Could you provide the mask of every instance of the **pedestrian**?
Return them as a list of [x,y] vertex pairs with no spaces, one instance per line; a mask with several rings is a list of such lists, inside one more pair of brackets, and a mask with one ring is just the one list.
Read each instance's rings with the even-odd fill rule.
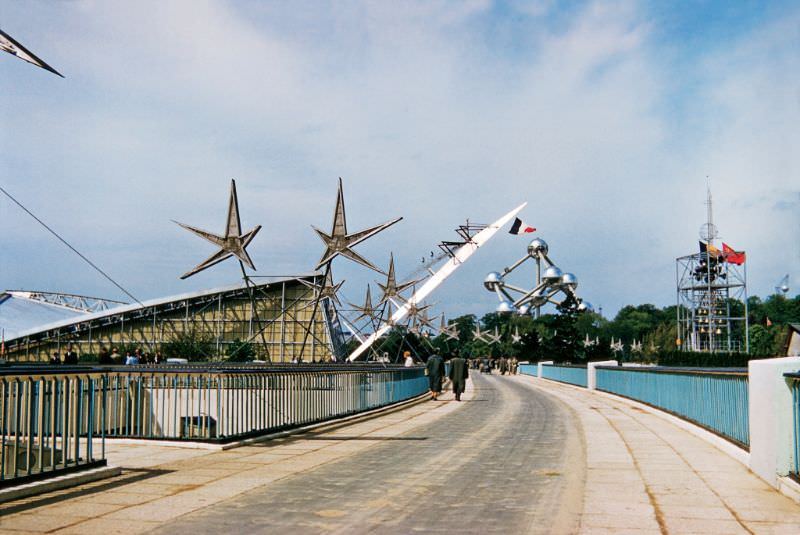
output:
[[67,350],[64,354],[64,359],[63,363],[69,365],[74,365],[78,364],[78,354],[74,350],[72,346],[70,345]]
[[443,359],[439,355],[435,354],[429,357],[426,366],[426,372],[428,376],[431,395],[431,400],[437,400],[438,397],[442,390],[442,383],[445,372],[445,368]]
[[414,365],[414,361],[411,355],[411,351],[405,351],[404,354],[404,366],[407,367],[411,367]]
[[469,372],[466,360],[457,353],[454,356],[450,361],[449,377],[452,383],[452,387],[456,401],[461,401],[461,395],[464,391],[466,381],[469,376]]
[[53,365],[57,365],[61,364],[61,359],[59,358],[59,354],[56,352],[54,352],[50,360],[50,364]]
[[126,365],[135,365],[139,364],[139,361],[137,356],[132,355],[129,349],[126,353],[125,362]]

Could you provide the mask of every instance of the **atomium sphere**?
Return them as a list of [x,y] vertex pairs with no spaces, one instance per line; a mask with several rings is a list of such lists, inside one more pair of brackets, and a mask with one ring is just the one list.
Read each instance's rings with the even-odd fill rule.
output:
[[788,293],[789,289],[790,289],[788,285],[785,284],[780,287],[781,292],[785,294]]
[[514,305],[511,301],[507,300],[502,300],[496,308],[496,312],[501,314],[508,313],[512,313],[518,311]]
[[574,274],[570,273],[563,273],[561,280],[561,285],[568,287],[573,290],[575,290],[578,284],[577,278]]
[[498,287],[503,287],[503,281],[501,275],[497,272],[491,272],[486,275],[484,280],[484,284],[485,288],[489,291],[494,291]]
[[529,255],[533,257],[542,254],[547,254],[549,250],[548,244],[544,240],[540,238],[535,238],[529,243],[527,250]]
[[577,308],[579,312],[592,312],[593,310],[593,306],[587,301],[582,301],[578,306]]
[[542,275],[542,280],[547,283],[551,285],[558,284],[561,280],[562,276],[562,272],[557,266],[551,266],[546,269]]
[[518,315],[522,316],[526,315],[530,313],[530,306],[526,304],[525,304],[518,307],[517,312]]

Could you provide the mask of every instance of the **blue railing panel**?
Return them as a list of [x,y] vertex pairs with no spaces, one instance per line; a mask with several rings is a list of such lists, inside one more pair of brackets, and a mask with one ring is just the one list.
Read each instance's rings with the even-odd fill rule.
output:
[[793,472],[795,476],[800,476],[800,377],[794,377],[789,379],[792,393],[793,407],[793,465]]
[[519,364],[519,374],[525,375],[538,376],[538,364]]
[[623,368],[596,368],[597,389],[637,400],[667,411],[698,424],[742,445],[749,446],[749,412],[748,379],[746,374],[694,371],[690,372],[627,370]]
[[547,365],[542,365],[542,376],[543,378],[579,386],[587,387],[587,367]]

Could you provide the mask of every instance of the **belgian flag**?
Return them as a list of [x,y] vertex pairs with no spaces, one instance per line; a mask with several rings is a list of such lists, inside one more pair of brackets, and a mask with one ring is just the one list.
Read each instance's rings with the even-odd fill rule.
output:
[[710,257],[717,258],[721,256],[722,252],[712,244],[708,244],[704,242],[700,241],[699,244],[701,253],[707,253]]

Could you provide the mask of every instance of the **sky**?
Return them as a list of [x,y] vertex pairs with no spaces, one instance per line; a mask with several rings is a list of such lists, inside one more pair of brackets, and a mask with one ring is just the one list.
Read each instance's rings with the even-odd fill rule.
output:
[[[325,248],[310,226],[330,230],[338,177],[342,177],[350,232],[402,216],[404,220],[355,248],[385,270],[392,251],[400,278],[416,272],[439,241],[456,238],[453,229],[464,222],[489,223],[524,201],[530,203],[520,215],[547,242],[556,265],[578,276],[578,294],[611,318],[625,304],[672,305],[676,300],[676,257],[697,252],[699,228],[706,220],[706,188],[712,189],[715,222],[723,241],[747,253],[748,293],[766,297],[786,273],[795,296],[800,283],[800,5],[794,1],[573,2],[535,1],[322,2],[202,1],[0,1],[0,27],[64,75],[63,79],[5,53],[0,56],[0,185],[141,301],[240,282],[238,264],[232,259],[181,282],[179,276],[216,251],[212,245],[178,227],[173,220],[220,233],[224,230],[229,181],[236,178],[243,227],[264,226],[248,249],[260,276],[309,273]],[[52,291],[129,300],[8,199],[0,195],[0,288]],[[431,295],[435,310],[452,316],[493,312],[498,300],[481,285],[486,272],[501,270],[524,255],[529,238],[502,231]],[[345,301],[362,303],[366,285],[385,277],[339,258],[332,267]],[[534,270],[528,263],[512,281],[531,288]]]

